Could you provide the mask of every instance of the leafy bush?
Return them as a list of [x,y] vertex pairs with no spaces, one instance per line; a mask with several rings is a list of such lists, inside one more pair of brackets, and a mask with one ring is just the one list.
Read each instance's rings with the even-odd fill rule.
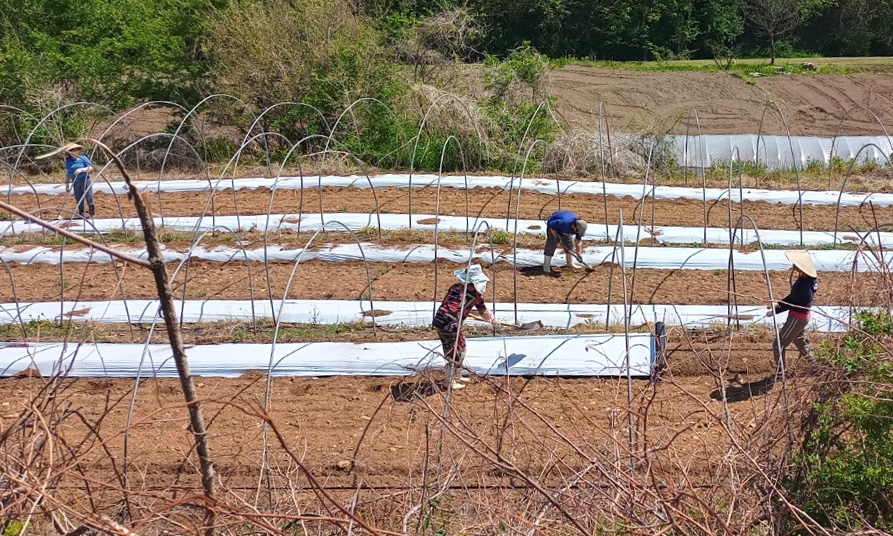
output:
[[893,360],[887,347],[893,340],[893,320],[888,312],[861,311],[856,316],[859,328],[846,335],[838,346],[824,344],[818,355],[818,359],[844,372],[846,380],[827,392],[823,400],[815,405],[802,451],[795,460],[796,474],[789,484],[799,498],[804,511],[825,527],[843,530],[853,530],[870,526],[883,530],[893,529],[893,455]]

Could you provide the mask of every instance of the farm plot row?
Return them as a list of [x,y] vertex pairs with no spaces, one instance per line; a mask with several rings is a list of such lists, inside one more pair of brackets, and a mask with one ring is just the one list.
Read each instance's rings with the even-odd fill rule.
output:
[[[244,263],[236,258],[230,262],[191,261],[188,270],[181,269],[173,282],[176,296],[188,299],[329,299],[350,300],[369,299],[366,266],[360,262],[302,262],[296,272],[286,297],[285,288],[294,269],[291,263]],[[16,301],[103,300],[127,298],[150,299],[157,297],[154,283],[147,272],[118,264],[94,262],[57,264],[9,264],[8,269],[15,283],[15,293],[10,285],[0,286],[0,301]],[[596,266],[592,272],[563,270],[560,277],[547,277],[535,268],[514,270],[504,263],[497,263],[495,285],[492,281],[487,295],[503,302],[561,303],[623,303],[623,287],[619,268],[608,265]],[[635,281],[628,272],[628,302],[635,304],[662,304],[721,305],[729,302],[729,274],[724,270],[640,269],[636,270]],[[370,263],[373,299],[404,301],[439,300],[454,280],[452,271],[462,265],[441,261],[435,286],[435,266],[427,263]],[[817,305],[876,305],[884,302],[883,275],[871,273],[859,274],[856,278],[845,272],[821,273],[820,290],[816,297]],[[740,304],[763,305],[770,299],[762,271],[736,271],[736,294]],[[774,271],[770,273],[773,290],[777,293],[786,292],[790,284],[790,271]],[[171,274],[178,264],[168,263]]]
[[[412,195],[412,214],[436,214],[467,217],[518,218],[543,221],[552,212],[559,209],[559,195],[522,191],[519,206],[517,194],[494,188],[477,188],[466,191],[454,188],[442,188],[439,193],[432,187],[410,191],[406,188],[379,188],[375,190],[377,202],[370,189],[342,187],[304,190],[282,189],[276,191],[247,189],[218,191],[213,196],[207,191],[164,192],[147,196],[155,216],[247,215],[315,213],[324,212],[335,220],[338,213],[374,213],[377,207],[382,214],[408,214]],[[703,227],[706,211],[707,227],[728,227],[730,207],[733,226],[742,211],[739,202],[728,203],[727,199],[702,201],[697,199],[646,199],[643,211],[642,202],[637,198],[579,194],[560,195],[560,208],[574,211],[592,224],[617,224],[621,210],[626,224],[641,220],[644,225]],[[893,220],[893,206],[876,205],[841,206],[838,216],[836,205],[802,204],[803,230],[832,231],[836,225],[843,233],[853,229],[864,231]],[[747,200],[743,202],[743,212],[751,217],[760,229],[799,229],[800,209],[797,205]],[[72,196],[16,194],[10,197],[10,202],[29,212],[40,209],[44,218],[67,218],[75,208]],[[96,193],[97,218],[135,217],[135,208],[122,196]]]
[[[399,378],[366,378],[352,377],[272,379],[270,417],[291,449],[301,447],[301,462],[326,486],[400,486],[423,478],[436,462],[437,452],[425,446],[436,440],[455,472],[455,486],[519,484],[508,474],[490,470],[480,473],[478,456],[454,456],[465,450],[462,441],[450,435],[431,437],[438,424],[431,416],[443,412],[444,399],[434,386],[441,380],[434,376],[408,382]],[[545,485],[556,486],[594,463],[617,461],[614,451],[623,452],[628,433],[623,408],[627,407],[627,384],[621,380],[478,378],[451,401],[451,411],[462,435],[487,448],[505,448],[504,455],[526,473],[541,475]],[[81,379],[67,381],[58,388],[57,399],[79,409],[85,423],[101,419],[101,427],[92,431],[103,437],[103,449],[94,449],[79,461],[98,485],[123,472],[123,457],[109,458],[106,452],[121,452],[126,434],[129,440],[130,489],[175,486],[171,489],[195,489],[199,481],[182,466],[190,456],[192,437],[183,430],[186,424],[179,387],[175,379]],[[696,483],[710,484],[715,462],[732,447],[727,430],[710,416],[717,409],[722,377],[700,376],[666,378],[662,383],[634,382],[632,394],[636,405],[648,408],[634,423],[640,435],[647,429],[648,441],[662,447],[654,451],[652,460],[666,471],[682,466]],[[249,410],[265,397],[265,375],[250,372],[238,379],[196,378],[203,395],[210,442],[223,487],[256,489],[263,470],[263,431]],[[782,397],[780,385],[768,388],[758,367],[750,367],[752,382],[745,387],[728,387],[728,395],[741,397],[738,404],[729,404],[726,419],[762,424]],[[9,426],[21,410],[17,403],[38,396],[43,383],[33,377],[0,378],[0,385],[13,401],[0,415]],[[277,486],[303,481],[274,438],[269,465]],[[788,384],[787,395],[792,401],[809,390],[808,375]],[[91,431],[73,421],[58,431],[68,442]],[[751,350],[743,363],[759,361],[765,354]],[[137,388],[132,418],[128,420],[129,404]],[[580,484],[602,482],[596,473]],[[766,436],[767,445],[782,440]],[[695,360],[692,350],[679,350]],[[805,372],[806,365],[791,370]],[[727,372],[741,371],[733,365]]]
[[[663,480],[681,477],[693,485],[723,490],[718,478],[740,442],[723,423],[746,423],[747,436],[769,452],[783,448],[782,422],[801,417],[792,410],[814,385],[813,364],[791,355],[786,382],[775,382],[770,333],[763,327],[728,334],[670,326],[669,367],[660,381],[476,376],[463,391],[445,392],[442,375],[377,378],[362,377],[270,378],[268,417],[282,436],[266,435],[258,414],[265,405],[267,377],[258,370],[238,378],[196,377],[221,488],[250,502],[261,493],[279,499],[298,496],[307,483],[284,447],[299,456],[300,463],[327,488],[390,486],[407,489],[449,472],[452,487],[527,486],[516,474],[534,475],[544,485],[555,489],[570,483],[608,493],[592,499],[609,501],[618,467],[627,467],[630,451],[647,452],[655,476]],[[256,255],[264,238],[255,231],[242,238],[254,260],[245,263],[232,242],[213,237],[204,246],[218,261],[195,259],[174,277],[175,294],[188,299],[262,299],[440,301],[470,244],[458,234],[443,236],[436,274],[430,255],[431,233],[390,233],[376,245],[415,254],[363,265],[356,252],[337,256],[331,249],[352,244],[343,235],[327,234],[314,251],[327,254],[301,262],[286,294],[296,255],[292,250],[267,265]],[[83,481],[109,484],[92,488],[91,500],[120,504],[118,489],[129,489],[162,499],[200,489],[180,388],[176,380],[85,378],[62,380],[53,400],[77,409],[80,421],[58,426],[61,440],[74,445],[81,437],[100,438],[103,447],[86,453],[58,487],[76,500],[84,500]],[[82,262],[89,257],[79,245],[64,248],[80,262],[45,263],[64,254],[40,233],[3,239],[18,244],[0,253],[10,260],[0,278],[15,285],[0,285],[0,300],[40,302],[156,298],[155,284],[147,271],[117,262]],[[531,251],[521,266],[498,261],[488,295],[504,303],[621,303],[624,299],[620,268],[609,263],[552,278],[538,272],[542,238],[527,236],[520,243]],[[700,271],[676,261],[669,248],[641,248],[638,253],[670,264],[662,268],[640,268],[627,274],[627,300],[634,304],[727,304],[730,299],[725,262]],[[166,335],[139,325],[82,322],[72,313],[73,323],[34,323],[25,337],[14,323],[3,326],[10,341],[142,341],[165,342]],[[430,329],[331,325],[284,325],[280,341],[333,340],[391,342],[413,340],[437,341]],[[856,277],[842,270],[823,273],[819,304],[883,303],[879,274],[865,273]],[[248,321],[184,324],[185,343],[270,342],[273,325],[266,319],[254,327]],[[0,416],[9,427],[38,399],[46,380],[25,374],[0,380],[0,388],[14,396]],[[760,307],[770,299],[760,267],[735,272],[738,302]],[[661,200],[669,224],[697,224],[702,204]],[[555,196],[524,192],[522,212],[540,219],[557,207]],[[181,196],[160,199],[166,215],[171,207],[200,214],[206,192],[185,203]],[[270,233],[270,255],[305,243],[292,233]],[[369,199],[371,190],[326,191],[323,210],[335,199]],[[787,289],[790,275],[783,263],[770,273],[773,289]],[[509,202],[504,193],[489,202],[479,199],[487,191],[473,190],[479,212]],[[256,199],[254,213],[266,213],[270,192],[255,191],[247,198]],[[780,219],[789,218],[791,208],[755,202]],[[519,470],[509,473],[486,460],[494,452]],[[596,214],[592,195],[581,197],[575,211]],[[167,255],[182,255],[190,245],[173,241],[166,244]],[[363,492],[361,501],[382,501],[391,492]],[[394,212],[403,213],[400,196],[408,193],[394,188]],[[464,193],[455,192],[450,211],[464,207]],[[278,191],[287,202],[296,203],[295,191]],[[490,330],[470,325],[472,335],[486,335]],[[436,203],[430,190],[413,192]],[[30,244],[51,244],[42,254]],[[501,243],[498,251],[509,256],[511,247]],[[636,203],[630,199],[608,198],[615,203]],[[108,208],[112,199],[97,200]],[[457,428],[444,435],[444,425]],[[815,334],[814,345],[826,337]]]

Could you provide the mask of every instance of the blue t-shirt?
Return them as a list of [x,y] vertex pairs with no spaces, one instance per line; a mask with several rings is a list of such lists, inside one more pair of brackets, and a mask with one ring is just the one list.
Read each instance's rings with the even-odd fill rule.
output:
[[577,240],[582,240],[582,236],[570,226],[576,222],[578,218],[576,214],[570,211],[563,210],[552,213],[547,221],[548,228],[553,229],[560,234],[567,235],[573,234],[576,235]]
[[70,180],[79,180],[87,178],[88,174],[80,171],[83,168],[92,166],[90,159],[86,154],[83,154],[76,158],[69,155],[65,158],[65,164],[67,175]]

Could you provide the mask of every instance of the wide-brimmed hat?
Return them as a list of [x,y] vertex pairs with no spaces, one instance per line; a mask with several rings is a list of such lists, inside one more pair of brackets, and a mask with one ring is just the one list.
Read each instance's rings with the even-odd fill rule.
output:
[[481,284],[486,284],[489,280],[482,268],[479,264],[473,264],[467,269],[461,269],[454,272],[459,281],[463,283],[471,283],[476,285]]
[[68,153],[77,150],[82,150],[85,148],[81,145],[73,142],[69,142],[47,153],[41,154],[43,155],[36,156],[35,160],[40,160],[48,158],[56,155],[62,153]]
[[577,219],[575,223],[576,225],[577,231],[580,236],[584,236],[586,232],[588,226],[587,222],[581,219]]
[[792,263],[798,269],[805,274],[814,278],[818,276],[814,266],[812,258],[810,253],[806,251],[786,251],[785,255]]

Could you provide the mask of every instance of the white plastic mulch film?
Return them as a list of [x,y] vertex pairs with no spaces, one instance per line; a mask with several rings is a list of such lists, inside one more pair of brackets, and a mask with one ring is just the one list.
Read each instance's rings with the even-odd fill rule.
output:
[[737,161],[751,162],[772,170],[802,169],[814,162],[826,166],[830,164],[833,158],[848,162],[855,158],[857,164],[872,163],[887,164],[888,158],[893,152],[890,136],[844,136],[833,138],[744,134],[740,135],[669,135],[665,140],[680,166],[695,167],[705,167]]
[[[464,366],[476,374],[538,376],[622,376],[649,377],[653,371],[655,348],[654,338],[649,334],[630,334],[628,339],[621,334],[596,334],[592,335],[469,338]],[[0,343],[0,377],[13,375],[28,369],[38,370],[43,376],[60,375],[75,377],[130,377],[141,376],[176,377],[177,373],[169,344],[153,344],[81,343]],[[321,342],[313,343],[285,343],[276,345],[270,372],[275,376],[306,376],[359,375],[377,376],[410,375],[445,366],[438,340],[378,343]],[[237,377],[251,370],[267,371],[270,361],[271,344],[239,344],[197,345],[187,349],[192,375],[200,376]]]

